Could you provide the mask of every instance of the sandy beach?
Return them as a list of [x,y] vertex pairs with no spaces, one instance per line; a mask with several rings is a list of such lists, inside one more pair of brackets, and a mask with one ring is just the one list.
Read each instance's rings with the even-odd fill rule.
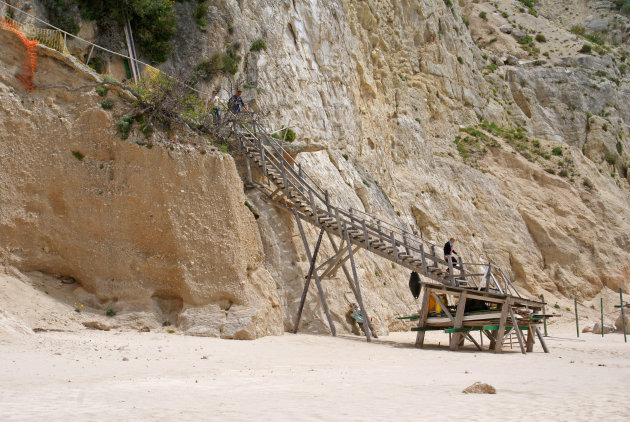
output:
[[[273,420],[398,421],[445,418],[449,420],[556,421],[628,420],[630,406],[624,398],[630,377],[630,344],[624,344],[622,334],[596,335],[585,333],[579,338],[566,326],[554,326],[547,340],[552,353],[544,354],[537,343],[535,353],[523,355],[515,348],[501,355],[476,351],[470,347],[458,352],[447,351],[445,334],[429,333],[425,350],[413,348],[414,333],[394,333],[368,344],[364,338],[355,336],[328,337],[303,334],[264,338],[253,341],[237,341],[182,336],[176,333],[154,332],[142,333],[117,331],[42,332],[0,344],[0,353],[3,371],[0,380],[0,421],[118,420],[123,421]],[[478,380],[496,387],[497,394],[463,394],[462,390]]]

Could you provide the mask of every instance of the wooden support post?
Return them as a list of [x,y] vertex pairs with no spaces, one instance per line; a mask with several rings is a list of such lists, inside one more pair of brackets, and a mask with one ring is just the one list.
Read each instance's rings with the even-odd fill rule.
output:
[[470,333],[465,333],[464,332],[465,336],[462,336],[462,343],[464,339],[464,338],[468,338],[477,348],[479,351],[483,351],[482,345],[481,347],[478,342],[474,339]]
[[[307,257],[311,263],[311,269],[309,271],[314,277],[322,305],[327,318],[332,335],[336,337],[336,329],[327,302],[320,279],[316,271],[314,271],[316,257],[323,234],[324,230],[322,227],[313,256],[311,256],[310,249],[300,220],[296,210],[293,211],[304,246]],[[300,317],[304,303],[300,304],[299,315]],[[299,321],[298,317],[295,327],[295,332],[297,332],[297,328]],[[303,293],[302,301],[305,301],[305,293]],[[305,292],[309,287],[305,286]],[[310,281],[310,275],[308,280],[306,281]]]
[[539,327],[536,327],[535,331],[539,339],[544,352],[549,354],[549,350],[546,344],[542,334],[540,331]]
[[[578,310],[577,303],[577,297],[574,297],[574,303],[576,323],[576,330],[577,336],[579,339],[580,334],[579,329]],[[603,331],[603,326],[602,329]]]
[[496,332],[495,336],[494,353],[500,353],[502,352],[506,323],[509,307],[511,306],[511,302],[508,297],[502,305],[502,310],[500,318],[498,330]]
[[534,340],[534,331],[531,324],[530,325],[529,323],[527,332],[526,351],[529,352],[533,352]]
[[[297,333],[299,325],[308,290],[315,265],[315,261],[321,242],[324,231],[325,230],[321,230],[314,252],[314,256],[313,259],[309,258],[311,262],[310,263],[310,268],[308,273],[303,291],[296,318],[293,333],[295,334]],[[310,256],[310,253],[307,254]]]
[[425,277],[428,273],[428,268],[426,259],[425,255],[424,246],[421,242],[420,246],[421,254],[422,267],[423,275],[425,275]]
[[515,317],[515,315],[511,306],[509,306],[509,313],[512,321],[512,325],[518,340],[522,354],[526,354],[526,350],[523,337],[520,329],[518,325],[518,321]]
[[[434,258],[438,258],[437,257],[435,249],[435,245],[432,244],[430,250],[431,248],[431,254]],[[434,259],[433,262],[433,266],[437,268],[437,260]]]
[[[422,284],[422,291],[423,293],[422,300],[419,312],[419,320],[418,327],[421,328],[425,326],[426,321],[428,313],[428,308],[429,300],[431,293],[429,288]],[[424,343],[425,331],[420,329],[417,333],[415,347],[422,348]]]
[[363,304],[363,302],[357,273],[352,249],[352,245],[350,242],[350,238],[347,227],[344,228],[345,235],[351,266],[354,279],[355,285],[356,298],[360,307],[361,312],[363,320],[363,327],[366,337],[366,339],[369,343],[371,340],[371,330],[369,326],[370,319],[369,318],[366,310]]
[[[344,263],[342,266],[342,269],[344,273],[355,298],[357,297],[357,294],[349,271]],[[335,252],[339,252],[344,243],[345,240],[343,236],[341,236],[341,242],[339,246],[337,246],[333,239],[331,234],[327,231],[327,235],[332,245]]]
[[[467,299],[467,292],[462,292],[460,295],[456,313],[453,328],[460,328],[462,327],[466,303]],[[459,346],[460,340],[462,337],[462,333],[456,331],[451,338],[450,346],[450,350],[457,350]]]

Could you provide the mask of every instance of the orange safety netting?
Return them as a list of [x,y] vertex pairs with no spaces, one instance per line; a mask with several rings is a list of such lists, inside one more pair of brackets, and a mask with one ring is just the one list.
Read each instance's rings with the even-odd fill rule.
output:
[[37,47],[38,41],[31,41],[26,36],[19,28],[17,23],[5,17],[5,18],[0,19],[0,29],[8,30],[16,34],[26,47],[27,51],[27,54],[22,67],[21,73],[16,76],[16,77],[25,87],[28,92],[32,91],[34,87],[33,83],[35,70],[37,63]]

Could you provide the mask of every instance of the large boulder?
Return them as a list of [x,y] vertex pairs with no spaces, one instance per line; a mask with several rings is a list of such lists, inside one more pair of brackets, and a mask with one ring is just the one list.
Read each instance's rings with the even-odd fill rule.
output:
[[[630,334],[630,309],[626,308],[625,310],[624,308],[625,330],[626,334]],[[622,316],[620,312],[619,316],[615,322],[615,326],[617,331],[623,332],[623,325]]]

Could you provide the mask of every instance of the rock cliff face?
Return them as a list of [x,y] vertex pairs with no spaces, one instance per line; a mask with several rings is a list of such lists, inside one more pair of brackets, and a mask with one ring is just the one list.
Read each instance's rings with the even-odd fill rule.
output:
[[[460,239],[459,252],[472,262],[492,262],[504,268],[524,292],[549,297],[577,296],[588,300],[603,289],[627,288],[630,277],[630,192],[627,178],[630,90],[626,70],[628,20],[596,1],[541,0],[532,15],[517,0],[479,1],[416,0],[400,1],[209,1],[206,28],[196,29],[192,3],[177,3],[179,30],[175,51],[162,70],[180,74],[236,41],[244,58],[236,75],[202,82],[202,88],[247,86],[244,99],[276,129],[283,125],[293,127],[306,151],[297,156],[307,172],[331,193],[332,203],[379,215],[383,219],[422,232],[424,237],[441,245],[450,235]],[[192,200],[187,192],[213,183],[201,169],[210,168],[234,172],[233,162],[204,157],[192,161],[182,154],[173,162],[165,151],[139,149],[117,141],[136,160],[153,160],[145,174],[171,183],[172,191],[142,193],[139,184],[126,188],[137,200],[143,216],[130,219],[146,228],[146,213],[155,212],[149,201],[158,194],[187,211],[160,234],[186,251],[199,253],[192,264],[170,259],[153,268],[148,257],[169,253],[162,250],[139,256],[127,266],[127,273],[144,277],[153,272],[173,272],[172,280],[201,279],[219,270],[206,261],[219,262],[228,255],[235,268],[224,280],[254,303],[271,328],[256,335],[291,327],[308,265],[292,216],[264,202],[254,190],[244,193],[259,215],[255,226],[244,209],[242,220],[218,219],[216,227],[231,224],[239,239],[196,248],[196,228],[181,229],[195,220],[200,228],[212,213],[211,189]],[[393,318],[414,310],[413,299],[406,289],[407,272],[362,252],[357,257],[361,284],[378,333],[399,327]],[[344,316],[353,300],[342,272],[323,282],[336,323],[349,329]],[[303,317],[306,331],[326,332],[325,320],[313,288]],[[185,304],[214,306],[218,296],[235,302],[229,294],[215,295],[200,292],[196,281],[179,290]],[[216,335],[212,317],[203,319],[192,311],[181,314],[185,329]],[[611,23],[603,46],[584,39],[574,27],[584,27],[587,35],[599,30],[601,15]],[[78,171],[85,164],[66,154],[63,158],[81,180],[97,180],[100,169]],[[251,53],[249,46],[258,38],[266,40],[266,49]],[[250,245],[252,253],[235,252],[235,241]],[[167,203],[153,217],[168,221]],[[109,279],[95,271],[94,289]],[[249,276],[261,281],[254,286],[237,284]],[[68,219],[51,221],[51,227],[66,227]],[[592,45],[592,54],[577,53],[585,43]],[[49,262],[40,251],[29,262]],[[321,254],[330,256],[333,247],[325,241]],[[307,235],[314,245],[316,231],[307,227]],[[135,214],[120,201],[120,213]],[[173,290],[158,283],[166,297]],[[232,177],[225,185],[242,186]],[[88,117],[73,117],[72,126]],[[95,109],[91,120],[105,113]],[[238,208],[240,199],[235,199],[230,207]],[[269,273],[276,289],[269,288]]]
[[[0,75],[0,133],[0,182],[0,241],[3,263],[21,270],[71,278],[77,281],[76,302],[96,309],[114,308],[118,312],[146,312],[159,325],[166,321],[176,324],[178,316],[197,315],[198,320],[185,322],[184,328],[197,333],[233,338],[249,338],[280,333],[281,313],[272,280],[265,268],[262,246],[252,214],[245,206],[242,186],[232,158],[215,150],[203,154],[196,148],[179,144],[171,149],[159,144],[160,134],[153,135],[154,147],[137,145],[142,138],[119,139],[115,121],[130,108],[130,101],[122,91],[110,90],[106,96],[114,103],[112,111],[105,111],[94,88],[97,77],[74,66],[70,59],[41,47],[35,84],[48,86],[26,94],[12,75],[21,61],[20,40],[5,31],[0,31],[4,54]],[[179,135],[190,141],[199,141],[194,134],[184,132]],[[211,320],[200,328],[197,321]]]

